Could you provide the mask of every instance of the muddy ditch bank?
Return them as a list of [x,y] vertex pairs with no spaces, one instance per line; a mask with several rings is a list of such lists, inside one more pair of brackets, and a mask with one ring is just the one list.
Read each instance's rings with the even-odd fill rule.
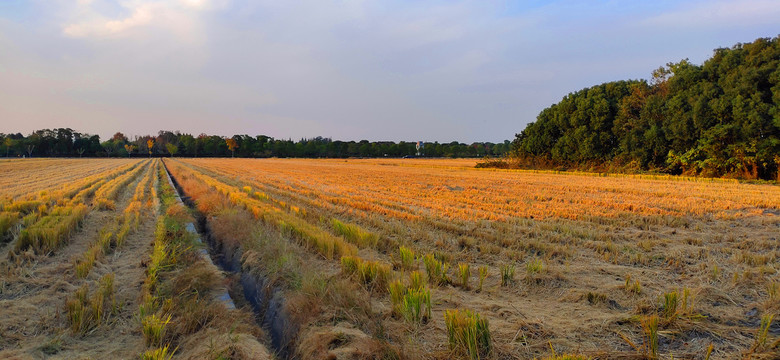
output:
[[[243,266],[241,259],[243,254],[241,248],[237,246],[232,246],[214,236],[209,226],[209,219],[195,208],[195,203],[183,190],[165,166],[166,173],[178,196],[184,205],[191,209],[196,221],[193,227],[205,242],[208,249],[207,254],[210,259],[219,269],[228,273],[238,275],[245,299],[250,303],[260,326],[264,328],[270,334],[273,350],[278,357],[285,359],[291,358],[295,337],[298,331],[298,327],[290,321],[290,316],[285,310],[285,300],[283,291],[279,288],[272,286],[268,278]],[[229,295],[225,294],[220,297],[230,299]],[[229,306],[233,304],[231,298]]]

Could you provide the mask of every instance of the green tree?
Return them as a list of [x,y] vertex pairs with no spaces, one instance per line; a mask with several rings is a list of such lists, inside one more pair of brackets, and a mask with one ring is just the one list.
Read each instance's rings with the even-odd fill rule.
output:
[[166,149],[173,158],[178,151],[178,146],[175,145],[171,143],[166,143],[165,145]]

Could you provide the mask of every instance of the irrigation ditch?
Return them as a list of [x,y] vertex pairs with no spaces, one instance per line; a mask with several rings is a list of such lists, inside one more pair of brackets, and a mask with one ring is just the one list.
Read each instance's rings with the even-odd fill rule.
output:
[[[237,245],[231,246],[226,244],[225,239],[219,239],[210,231],[209,222],[206,216],[198,211],[193,200],[187,195],[163,162],[169,181],[176,190],[178,200],[190,209],[196,221],[187,225],[188,230],[196,232],[199,239],[204,239],[207,250],[203,249],[203,255],[221,270],[238,277],[244,297],[251,306],[258,324],[268,332],[271,338],[272,349],[278,359],[291,359],[292,349],[297,331],[297,326],[290,321],[290,316],[285,310],[285,298],[281,289],[271,286],[268,278],[249,269],[244,267],[241,261],[243,253],[241,248]],[[233,300],[227,291],[218,297],[229,307],[235,307]]]

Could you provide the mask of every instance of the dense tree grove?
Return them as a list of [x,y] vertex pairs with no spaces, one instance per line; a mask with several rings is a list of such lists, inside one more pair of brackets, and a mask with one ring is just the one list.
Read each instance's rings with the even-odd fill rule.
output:
[[608,167],[626,170],[652,170],[678,174],[737,177],[751,179],[777,179],[780,162],[780,37],[762,38],[747,44],[738,44],[731,48],[716,49],[712,57],[699,66],[685,60],[656,69],[649,83],[645,80],[612,82],[584,89],[566,96],[558,103],[542,111],[535,122],[528,125],[513,141],[513,152],[521,162],[527,165],[558,167]]
[[[314,158],[377,157],[392,157],[413,156],[417,153],[416,142],[404,142],[334,141],[328,138],[302,139],[298,141],[276,139],[266,136],[235,135],[229,138],[213,135],[201,134],[197,136],[168,131],[160,131],[157,136],[143,136],[129,139],[123,134],[118,132],[108,140],[101,142],[99,136],[84,134],[67,128],[38,130],[25,137],[21,134],[0,134],[0,143],[3,147],[1,156],[14,157],[30,156],[47,157],[170,156],[201,157],[310,157]],[[421,155],[428,157],[478,157],[503,155],[510,150],[512,144],[508,141],[501,143],[477,143],[467,144],[455,142],[441,144],[437,142],[425,144]]]

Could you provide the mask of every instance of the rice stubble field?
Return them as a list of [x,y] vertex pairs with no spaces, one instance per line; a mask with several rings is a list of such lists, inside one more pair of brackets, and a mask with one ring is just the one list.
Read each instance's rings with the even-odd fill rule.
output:
[[[37,159],[0,162],[3,233],[1,307],[0,357],[118,357],[237,358],[473,358],[518,359],[553,358],[635,359],[776,358],[780,326],[774,319],[780,310],[777,236],[780,231],[780,187],[716,179],[475,169],[475,160],[401,159],[249,159],[69,160]],[[195,222],[218,269],[205,260],[199,244],[182,227]],[[167,180],[166,170],[185,199],[182,205]],[[227,290],[237,309],[228,306],[218,295]]]

